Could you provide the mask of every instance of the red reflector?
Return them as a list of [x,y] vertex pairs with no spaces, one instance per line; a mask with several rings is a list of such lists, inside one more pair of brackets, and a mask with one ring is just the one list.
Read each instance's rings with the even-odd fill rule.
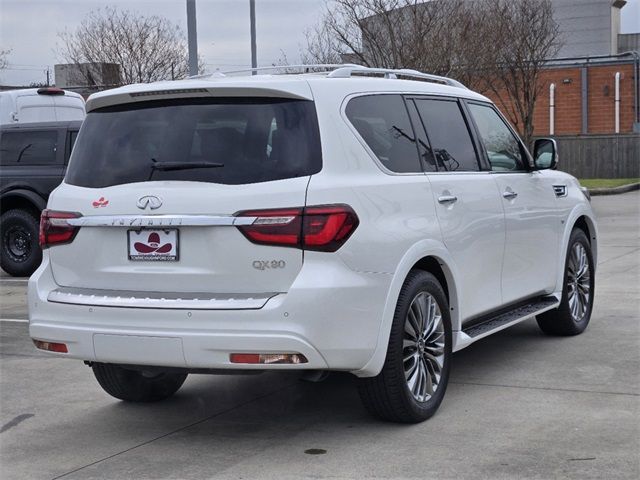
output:
[[67,220],[81,217],[80,213],[70,212],[64,212],[48,210],[44,210],[41,215],[39,235],[39,242],[42,249],[47,248],[51,246],[69,243],[72,242],[80,227],[70,225]]
[[36,348],[43,350],[60,353],[69,353],[66,345],[62,343],[47,342],[33,339],[33,342]]
[[243,211],[236,215],[242,217],[256,217],[251,225],[238,226],[241,232],[253,243],[266,245],[295,247],[310,250],[334,252],[343,245],[359,224],[358,218],[354,211],[348,205],[331,205],[327,206],[318,206],[294,209],[281,209],[250,211]]
[[308,363],[308,361],[304,355],[297,353],[285,353],[245,354],[235,353],[230,355],[230,362],[240,364],[299,364]]
[[256,364],[260,363],[260,354],[230,354],[230,362],[233,363]]
[[64,95],[65,91],[62,89],[54,87],[42,87],[44,88],[39,88],[37,91],[38,94],[47,95]]

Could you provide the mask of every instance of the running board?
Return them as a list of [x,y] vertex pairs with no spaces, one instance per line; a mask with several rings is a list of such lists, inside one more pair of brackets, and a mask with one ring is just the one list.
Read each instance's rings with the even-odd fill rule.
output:
[[513,309],[488,318],[483,322],[466,327],[462,331],[454,332],[454,344],[453,351],[457,351],[462,349],[474,342],[489,335],[504,329],[559,306],[560,302],[555,296],[548,296],[535,299],[523,305],[520,305]]

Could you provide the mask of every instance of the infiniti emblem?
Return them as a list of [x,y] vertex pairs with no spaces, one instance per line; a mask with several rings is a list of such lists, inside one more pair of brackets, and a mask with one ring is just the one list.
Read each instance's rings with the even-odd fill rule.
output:
[[137,203],[137,207],[144,210],[148,207],[152,210],[158,209],[162,205],[162,201],[159,197],[151,195],[147,195],[138,199]]

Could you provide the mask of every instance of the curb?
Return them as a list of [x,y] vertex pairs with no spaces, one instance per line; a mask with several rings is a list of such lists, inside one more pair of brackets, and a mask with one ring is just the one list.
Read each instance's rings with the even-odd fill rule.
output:
[[610,195],[626,193],[631,191],[640,190],[640,183],[634,183],[617,187],[607,188],[601,188],[589,189],[589,193],[593,196],[604,195]]

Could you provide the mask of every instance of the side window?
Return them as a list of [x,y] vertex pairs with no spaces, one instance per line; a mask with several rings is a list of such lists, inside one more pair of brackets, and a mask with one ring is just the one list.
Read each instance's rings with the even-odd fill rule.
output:
[[32,131],[10,132],[3,132],[0,144],[0,164],[5,165],[53,165],[57,163],[57,150],[58,132],[54,130],[52,131]]
[[415,137],[404,101],[400,95],[368,95],[354,98],[350,100],[346,108],[346,114],[349,120],[383,165],[391,171],[401,173],[422,172],[419,160]]
[[454,100],[426,99],[415,99],[416,105],[428,135],[438,171],[479,171],[479,165],[475,149],[469,131],[458,102]]
[[468,106],[473,116],[479,132],[485,146],[492,171],[515,171],[524,170],[525,161],[521,147],[519,142],[502,119],[492,107],[485,105],[474,104],[470,103]]
[[68,148],[66,152],[65,153],[65,164],[68,163],[69,158],[73,149],[78,133],[78,131],[69,131],[68,134]]
[[69,151],[72,151],[74,145],[78,134],[78,131],[70,131],[69,142]]

